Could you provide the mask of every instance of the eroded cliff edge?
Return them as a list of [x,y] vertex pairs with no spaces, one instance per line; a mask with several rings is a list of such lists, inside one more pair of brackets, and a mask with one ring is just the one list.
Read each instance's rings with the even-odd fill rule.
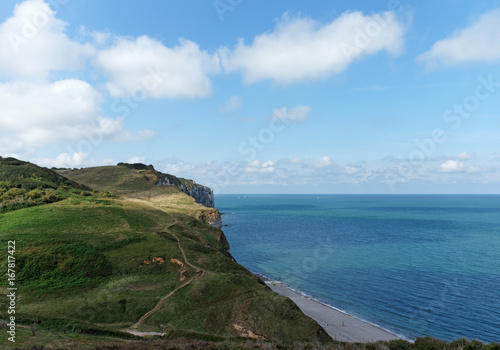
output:
[[201,204],[207,207],[214,208],[214,197],[213,190],[207,186],[201,185],[190,179],[179,178],[175,176],[168,174],[157,172],[158,180],[158,186],[175,186],[181,189],[185,193],[190,196],[194,198],[196,202]]
[[185,193],[195,199],[196,202],[210,208],[214,208],[214,197],[213,190],[207,186],[201,185],[192,180],[178,177],[173,175],[160,172],[154,169],[153,165],[147,165],[140,163],[128,164],[130,163],[118,163],[117,166],[123,167],[140,171],[145,171],[154,172],[157,178],[157,186],[172,186],[177,187]]

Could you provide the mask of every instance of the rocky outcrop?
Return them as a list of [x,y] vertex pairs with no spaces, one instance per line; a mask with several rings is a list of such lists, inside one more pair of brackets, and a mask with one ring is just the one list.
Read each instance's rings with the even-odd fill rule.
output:
[[206,186],[201,185],[197,183],[192,180],[175,177],[175,176],[168,174],[157,172],[158,180],[157,186],[175,186],[181,189],[185,193],[190,196],[194,198],[196,202],[210,208],[214,208],[214,197],[213,190]]
[[222,229],[222,223],[221,216],[220,212],[216,209],[214,209],[209,212],[207,212],[203,213],[200,219],[204,222],[216,228],[221,229]]
[[185,193],[194,198],[196,202],[208,207],[214,208],[214,197],[213,190],[210,188],[193,182],[193,187],[188,188],[184,185],[179,186],[183,191]]

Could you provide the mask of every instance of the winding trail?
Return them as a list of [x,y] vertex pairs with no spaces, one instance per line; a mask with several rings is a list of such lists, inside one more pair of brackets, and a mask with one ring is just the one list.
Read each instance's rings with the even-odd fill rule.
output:
[[198,272],[198,271],[202,271],[204,272],[206,271],[202,269],[191,264],[186,257],[185,253],[182,247],[181,246],[180,240],[178,238],[175,234],[168,232],[177,240],[179,249],[180,249],[184,259],[187,265],[191,266],[193,268]]
[[203,276],[206,272],[206,271],[194,265],[189,262],[181,245],[180,241],[176,235],[170,232],[169,233],[177,240],[178,246],[183,256],[185,263],[190,266],[196,270],[196,274],[190,279],[186,282],[172,291],[161,299],[153,309],[149,311],[140,318],[138,322],[137,322],[125,331],[132,334],[142,336],[152,335],[153,333],[158,334],[162,333],[148,332],[143,332],[135,331],[146,319],[161,308],[165,301],[179,290],[183,288],[188,285],[196,279]]

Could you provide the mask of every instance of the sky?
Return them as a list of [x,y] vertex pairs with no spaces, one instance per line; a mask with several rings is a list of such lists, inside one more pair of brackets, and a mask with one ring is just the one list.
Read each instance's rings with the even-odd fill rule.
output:
[[160,171],[191,179],[213,188],[216,194],[233,193],[374,193],[391,194],[463,193],[500,194],[500,0],[481,1],[443,0],[438,2],[407,0],[334,1],[192,0],[152,0],[145,2],[126,0],[1,0],[0,5],[0,156],[11,156],[44,166],[76,168],[116,164],[122,162],[151,164]]

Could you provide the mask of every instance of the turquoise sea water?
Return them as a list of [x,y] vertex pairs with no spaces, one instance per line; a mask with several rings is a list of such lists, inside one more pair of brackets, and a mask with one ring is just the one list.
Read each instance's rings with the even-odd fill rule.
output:
[[431,336],[447,340],[463,337],[489,342],[500,342],[500,195],[239,195],[217,195],[216,206],[223,214],[223,228],[231,247],[231,252],[237,261],[252,271],[283,282],[324,302],[410,339],[422,336]]

